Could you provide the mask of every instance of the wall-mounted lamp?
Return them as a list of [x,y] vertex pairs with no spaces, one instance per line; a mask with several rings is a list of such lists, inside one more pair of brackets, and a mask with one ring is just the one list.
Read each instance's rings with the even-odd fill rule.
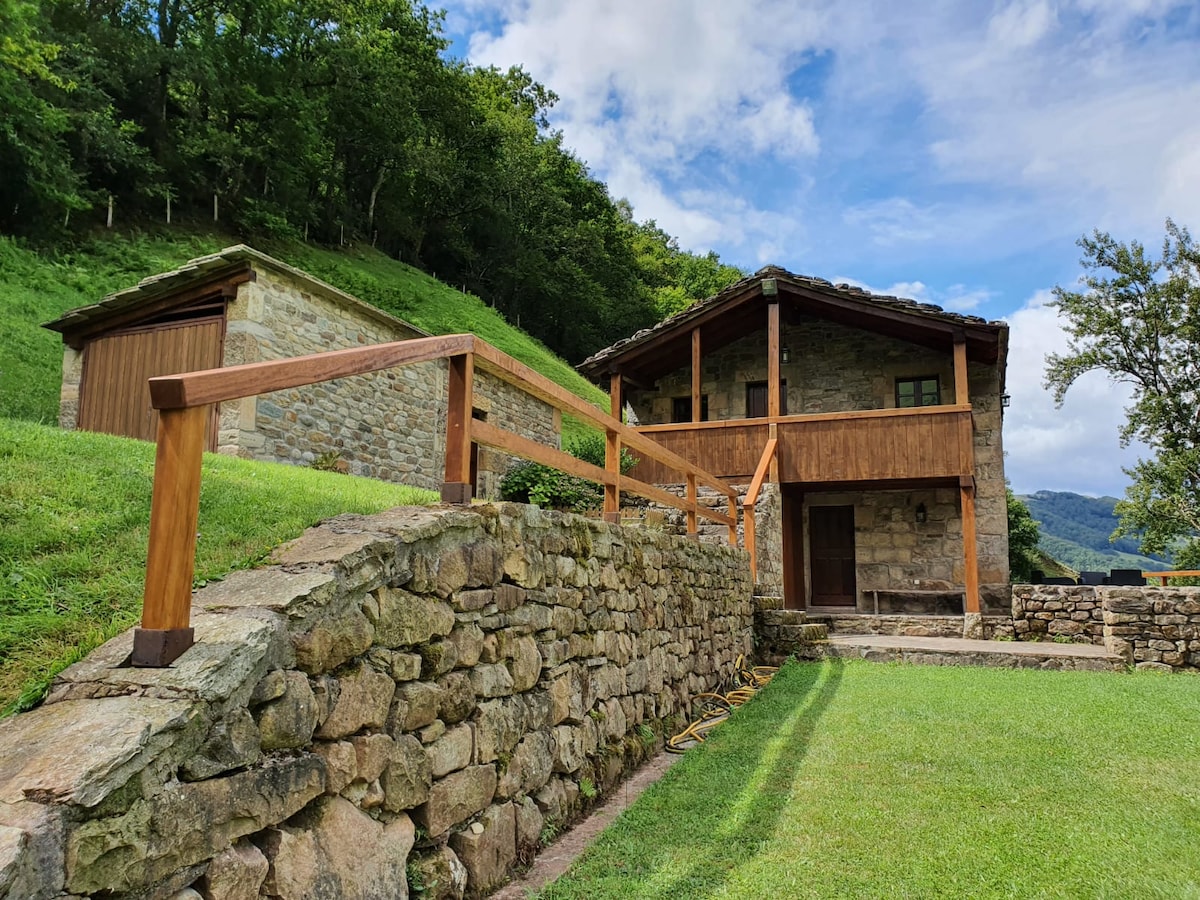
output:
[[927,520],[927,510],[924,503],[920,503],[917,507],[915,513],[915,521],[919,524],[924,524]]
[[1005,393],[1001,395],[1001,404],[1003,408],[1008,408],[1011,403],[1011,397],[1009,393]]
[[781,348],[781,362],[786,364],[790,362],[790,350],[789,346],[785,344]]

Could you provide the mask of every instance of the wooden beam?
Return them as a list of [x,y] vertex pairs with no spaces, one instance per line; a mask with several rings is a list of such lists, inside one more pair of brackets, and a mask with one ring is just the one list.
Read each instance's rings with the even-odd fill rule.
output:
[[785,416],[722,420],[702,423],[671,423],[655,425],[638,426],[637,432],[648,435],[671,431],[689,431],[695,429],[719,429],[752,425],[785,424],[801,424],[813,422],[827,422],[860,419],[893,418],[909,416],[920,416],[971,412],[970,406],[941,405],[923,407],[876,409],[827,413],[797,414]]
[[757,583],[757,566],[755,506],[747,504],[743,506],[744,540],[745,548],[748,552],[753,585]]
[[730,545],[736,547],[738,544],[737,521],[737,501],[736,497],[728,497],[728,513],[730,520],[728,523],[728,536]]
[[778,438],[770,438],[767,442],[752,479],[742,507],[753,509],[756,505],[761,488],[766,478],[772,461],[775,457],[778,445]]
[[[606,469],[581,460],[564,452],[481,421],[474,421],[473,426],[473,438],[478,444],[496,448],[511,454],[540,463],[603,485],[614,483]],[[687,501],[669,491],[623,475],[619,482],[621,490],[643,496],[670,507],[681,510],[686,509]],[[736,524],[736,520],[722,513],[700,507],[698,511],[699,515],[724,525]]]
[[623,421],[623,408],[624,404],[623,389],[623,379],[621,373],[613,373],[610,377],[610,415],[615,419],[619,421]]
[[201,463],[210,410],[207,406],[178,410],[163,410],[159,418],[141,627],[135,631],[133,661],[134,666],[160,667],[168,665],[192,644],[193,632],[189,626],[201,476]]
[[974,487],[961,486],[960,491],[964,561],[964,593],[965,613],[980,613],[980,604],[975,494]]
[[617,432],[609,428],[606,432],[605,451],[605,469],[611,481],[605,483],[604,488],[603,515],[605,520],[618,525],[620,521],[619,493],[620,489],[620,438]]
[[695,474],[688,473],[686,477],[687,497],[686,519],[687,527],[687,534],[690,536],[698,534],[697,519],[698,492]]
[[476,340],[473,335],[463,334],[407,340],[298,357],[181,374],[160,376],[149,379],[152,406],[157,409],[183,408],[262,394],[287,388],[298,387],[344,377],[471,352]]
[[970,405],[969,394],[968,369],[967,360],[967,350],[965,336],[957,335],[953,344],[954,363],[955,403],[960,406]]
[[768,303],[768,416],[774,418],[779,417],[781,412],[781,396],[780,345],[781,341],[780,322],[780,310],[779,301]]
[[691,391],[692,423],[702,422],[701,395],[701,334],[699,328],[693,328],[691,334]]
[[447,422],[445,460],[445,477],[441,493],[443,502],[470,504],[475,487],[471,482],[471,448],[473,421],[474,354],[466,353],[449,357]]

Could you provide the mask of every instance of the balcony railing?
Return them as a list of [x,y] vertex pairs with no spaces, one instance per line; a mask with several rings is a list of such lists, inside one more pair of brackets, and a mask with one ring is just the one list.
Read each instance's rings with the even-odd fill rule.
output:
[[[920,479],[952,479],[973,474],[972,414],[970,405],[948,405],[907,409],[888,409],[646,426],[637,429],[666,448],[724,479],[751,478],[773,431],[778,440],[777,462],[780,481],[812,484],[842,482],[905,481]],[[629,474],[649,483],[666,483],[672,478],[671,471],[646,458]]]

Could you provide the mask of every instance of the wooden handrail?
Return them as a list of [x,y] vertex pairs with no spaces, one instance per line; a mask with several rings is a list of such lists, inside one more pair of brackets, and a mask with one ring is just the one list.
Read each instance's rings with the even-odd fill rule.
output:
[[[132,661],[135,666],[167,666],[193,643],[190,612],[203,443],[210,404],[423,362],[446,359],[449,365],[444,501],[470,503],[470,447],[474,441],[602,483],[613,498],[618,488],[685,511],[690,535],[696,533],[698,516],[729,526],[730,543],[737,545],[736,489],[693,463],[656,443],[471,334],[460,334],[395,342],[286,359],[150,378],[151,405],[160,411],[142,623],[135,631]],[[483,371],[605,431],[607,438],[606,468],[590,465],[564,452],[472,418],[474,371]],[[620,475],[619,458],[622,444],[683,474],[691,487],[685,500],[654,485]],[[715,488],[729,499],[729,516],[698,504],[695,486],[698,482]]]
[[1200,570],[1177,570],[1165,572],[1142,572],[1142,577],[1147,579],[1156,578],[1160,579],[1160,586],[1166,587],[1168,578],[1177,577],[1200,578]]
[[915,416],[933,414],[970,413],[973,408],[969,405],[942,405],[925,407],[858,410],[828,413],[809,413],[772,417],[768,416],[749,418],[715,420],[697,423],[675,423],[639,426],[638,433],[645,435],[663,432],[716,429],[733,426],[746,426],[778,424],[801,424],[809,422],[820,422]]
[[770,469],[770,464],[776,453],[778,444],[778,438],[771,438],[767,442],[747,492],[743,507],[743,515],[745,538],[745,547],[750,557],[750,565],[753,582],[757,583],[756,532],[755,519],[757,502],[761,488]]

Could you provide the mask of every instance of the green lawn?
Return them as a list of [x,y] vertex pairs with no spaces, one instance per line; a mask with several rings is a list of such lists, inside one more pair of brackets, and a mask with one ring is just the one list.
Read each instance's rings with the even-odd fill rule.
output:
[[787,666],[763,692],[642,796],[562,879],[543,890],[542,898],[628,898],[979,897],[1200,898],[1200,801],[1200,677],[907,666],[827,661]]
[[[39,700],[52,676],[106,639],[135,623],[140,613],[153,468],[153,444],[99,434],[73,432],[0,418],[0,709],[4,714]],[[196,571],[197,580],[211,579],[261,560],[272,548],[323,518],[347,512],[369,513],[394,506],[436,502],[434,493],[378,481],[278,464],[257,463],[210,454],[204,458]]]

